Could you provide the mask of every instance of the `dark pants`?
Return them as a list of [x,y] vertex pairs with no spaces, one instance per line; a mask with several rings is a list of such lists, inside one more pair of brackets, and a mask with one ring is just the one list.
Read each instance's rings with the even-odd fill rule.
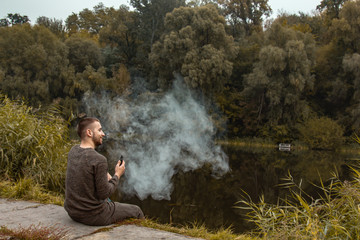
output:
[[137,206],[132,204],[128,204],[116,202],[108,202],[107,205],[107,211],[105,211],[99,214],[94,216],[90,216],[85,218],[80,218],[82,219],[71,217],[71,218],[76,221],[87,225],[96,226],[103,226],[112,224],[123,220],[129,218],[134,218],[143,219],[144,215],[141,209]]

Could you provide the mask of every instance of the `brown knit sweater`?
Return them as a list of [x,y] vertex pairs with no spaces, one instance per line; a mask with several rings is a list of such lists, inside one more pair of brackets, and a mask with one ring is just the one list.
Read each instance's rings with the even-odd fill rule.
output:
[[108,166],[106,158],[91,148],[81,148],[80,145],[75,145],[70,151],[68,155],[66,178],[65,187],[66,187],[64,208],[68,213],[70,217],[81,219],[91,217],[107,211],[113,211],[113,209],[109,209],[109,205],[106,199],[115,192],[119,181],[118,177],[115,174],[109,182],[107,178]]

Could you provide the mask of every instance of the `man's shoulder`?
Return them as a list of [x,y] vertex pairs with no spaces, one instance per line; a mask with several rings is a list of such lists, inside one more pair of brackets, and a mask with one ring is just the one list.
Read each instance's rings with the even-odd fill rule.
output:
[[73,155],[78,157],[82,156],[87,158],[85,159],[91,159],[95,161],[103,162],[103,161],[107,162],[107,161],[106,157],[99,153],[94,149],[90,148],[81,148],[79,144],[77,144],[72,147],[69,152],[69,155]]
[[107,162],[107,161],[106,157],[101,154],[94,149],[89,149],[87,152],[88,157],[92,159],[97,162]]

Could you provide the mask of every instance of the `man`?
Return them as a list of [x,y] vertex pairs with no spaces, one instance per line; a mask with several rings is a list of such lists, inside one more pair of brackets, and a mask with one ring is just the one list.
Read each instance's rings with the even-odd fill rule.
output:
[[102,145],[102,139],[105,135],[103,131],[99,119],[87,117],[80,120],[78,124],[77,132],[81,140],[80,145],[76,145],[69,151],[68,158],[65,187],[66,187],[64,208],[72,219],[83,224],[98,226],[107,225],[120,221],[126,218],[144,218],[143,213],[139,207],[135,205],[120,203],[107,200],[115,191],[118,185],[120,177],[125,173],[125,161],[120,165],[121,161],[119,160],[115,167],[115,173],[112,177],[108,172],[108,168],[107,159],[102,155],[95,151],[95,147]]

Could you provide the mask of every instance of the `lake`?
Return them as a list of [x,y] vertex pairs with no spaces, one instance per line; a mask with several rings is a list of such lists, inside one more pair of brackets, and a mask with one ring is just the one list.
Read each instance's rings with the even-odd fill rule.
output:
[[184,173],[179,171],[172,179],[174,188],[169,201],[165,200],[157,201],[149,197],[141,201],[137,198],[119,195],[116,200],[135,204],[141,207],[147,217],[157,219],[160,223],[189,224],[196,222],[204,225],[210,229],[217,229],[223,226],[231,226],[235,233],[239,233],[249,230],[252,226],[245,218],[245,211],[235,207],[237,202],[244,196],[243,190],[256,202],[262,194],[266,203],[276,203],[279,197],[283,198],[289,192],[277,185],[284,183],[283,178],[290,172],[295,182],[301,183],[303,188],[314,197],[318,196],[317,189],[311,183],[319,184],[320,177],[326,183],[332,176],[332,172],[337,171],[342,179],[349,178],[349,171],[347,165],[360,156],[353,154],[347,154],[329,151],[281,151],[269,148],[257,148],[251,149],[226,145],[222,147],[229,158],[231,171],[222,177],[217,179],[212,177],[210,167],[205,166],[201,169]]

